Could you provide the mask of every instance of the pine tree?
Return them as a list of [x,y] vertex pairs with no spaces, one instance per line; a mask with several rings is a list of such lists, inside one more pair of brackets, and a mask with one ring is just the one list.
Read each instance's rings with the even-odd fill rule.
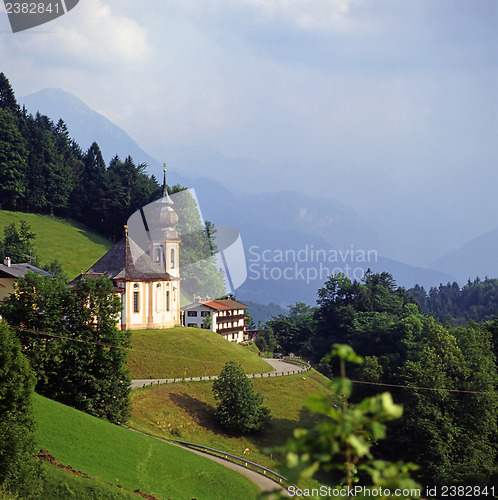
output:
[[9,81],[3,72],[0,75],[0,109],[8,110],[14,114],[14,115],[18,113],[18,106],[17,102],[15,98],[14,92]]
[[26,192],[26,173],[28,165],[28,151],[24,140],[19,130],[16,118],[10,110],[0,108],[0,209],[15,209],[20,207]]

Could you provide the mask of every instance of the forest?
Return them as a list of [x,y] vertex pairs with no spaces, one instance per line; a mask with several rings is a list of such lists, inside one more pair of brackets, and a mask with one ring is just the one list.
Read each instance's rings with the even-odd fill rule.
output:
[[[421,467],[413,476],[424,485],[485,485],[498,483],[497,454],[498,378],[496,360],[498,349],[498,318],[480,322],[471,321],[454,327],[427,314],[415,300],[413,294],[398,286],[389,273],[374,274],[368,271],[361,281],[352,281],[343,275],[330,276],[318,293],[316,307],[300,303],[290,306],[288,314],[278,316],[267,322],[258,340],[259,349],[298,354],[312,361],[321,372],[333,379],[339,375],[338,365],[327,357],[334,344],[346,344],[364,359],[363,364],[348,366],[348,373],[353,382],[352,401],[359,401],[385,390],[391,392],[394,402],[403,406],[404,412],[401,419],[388,425],[387,440],[375,445],[375,456],[381,459],[407,460]],[[481,294],[481,281],[467,285],[464,294]],[[460,323],[465,316],[461,310],[455,310]],[[492,316],[493,309],[485,313],[482,305],[483,317]]]
[[448,322],[453,326],[463,326],[470,320],[478,322],[488,321],[498,316],[498,279],[493,279],[486,277],[483,281],[477,276],[473,281],[469,279],[466,285],[461,288],[456,282],[445,284],[438,287],[431,287],[428,294],[422,286],[417,285],[407,292],[417,301],[424,313],[433,316],[442,322]]

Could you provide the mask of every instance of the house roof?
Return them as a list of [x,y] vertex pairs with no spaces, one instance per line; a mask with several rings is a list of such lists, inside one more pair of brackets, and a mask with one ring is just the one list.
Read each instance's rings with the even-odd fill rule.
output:
[[41,274],[47,276],[54,277],[54,275],[48,272],[30,264],[26,263],[21,263],[19,264],[12,264],[8,266],[4,264],[0,264],[0,277],[7,278],[13,278],[24,277],[29,271]]
[[230,310],[235,309],[248,308],[249,306],[235,300],[231,299],[223,299],[219,300],[202,301],[196,302],[183,307],[183,310],[191,309],[196,306],[201,305],[205,306],[214,310]]
[[140,247],[127,235],[121,240],[89,269],[70,284],[73,284],[83,276],[96,277],[103,275],[109,279],[138,281],[143,280],[159,280],[178,281],[179,279],[166,272]]

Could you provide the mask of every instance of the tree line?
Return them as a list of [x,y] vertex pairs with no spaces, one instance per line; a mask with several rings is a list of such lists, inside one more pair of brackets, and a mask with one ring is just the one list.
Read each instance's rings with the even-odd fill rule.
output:
[[431,287],[427,293],[423,286],[418,285],[407,291],[419,304],[423,312],[436,318],[442,322],[448,322],[453,326],[465,325],[470,320],[478,322],[488,321],[498,316],[498,279],[486,278],[482,280],[477,276],[473,281],[469,279],[466,285],[461,288],[456,282],[450,283],[436,287]]
[[95,141],[86,152],[70,137],[68,129],[62,118],[56,123],[38,112],[34,116],[18,105],[14,92],[6,76],[0,73],[0,182],[0,209],[71,217],[113,240],[120,239],[124,222],[135,210],[160,197],[160,187],[154,176],[149,177],[145,172],[147,164],[136,164],[130,155],[123,160],[116,156],[106,165],[98,145]]
[[375,274],[368,272],[360,282],[352,281],[343,275],[330,276],[318,293],[317,306],[313,307],[300,303],[290,307],[288,315],[280,315],[267,322],[258,343],[260,348],[300,354],[313,362],[320,371],[332,378],[339,376],[339,365],[327,356],[333,344],[347,344],[365,360],[361,365],[348,367],[355,388],[353,401],[376,394],[386,385],[391,392],[395,402],[405,408],[403,417],[390,425],[388,438],[375,446],[376,456],[413,462],[421,467],[414,477],[427,485],[481,485],[498,483],[498,426],[498,377],[496,359],[498,351],[498,319],[478,323],[472,322],[456,327],[442,323],[423,312],[411,293],[398,286],[388,273]]

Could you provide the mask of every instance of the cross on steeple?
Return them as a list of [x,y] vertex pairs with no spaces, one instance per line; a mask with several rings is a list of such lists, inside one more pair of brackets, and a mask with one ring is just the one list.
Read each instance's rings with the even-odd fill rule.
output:
[[173,205],[174,203],[169,196],[167,188],[166,179],[166,173],[167,169],[166,167],[166,163],[163,163],[163,180],[162,197],[160,201],[168,205]]

